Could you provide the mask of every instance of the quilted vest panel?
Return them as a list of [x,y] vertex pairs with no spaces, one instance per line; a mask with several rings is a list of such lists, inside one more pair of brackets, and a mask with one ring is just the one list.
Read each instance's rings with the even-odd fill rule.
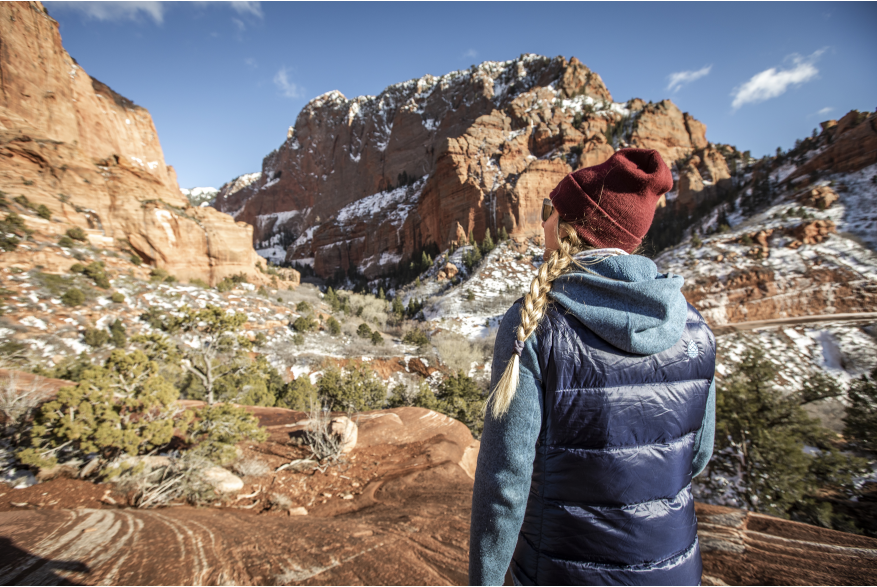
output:
[[683,336],[670,348],[654,355],[633,355],[612,346],[554,304],[537,331],[544,398],[543,419],[525,517],[511,565],[520,581],[531,584],[699,584],[702,570],[696,532],[697,526],[690,488],[695,434],[702,424],[710,384],[715,368],[715,345],[713,335],[697,311],[690,305]]

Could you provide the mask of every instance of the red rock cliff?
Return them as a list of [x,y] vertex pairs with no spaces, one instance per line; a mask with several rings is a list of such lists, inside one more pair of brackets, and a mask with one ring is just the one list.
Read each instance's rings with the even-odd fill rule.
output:
[[626,104],[614,103],[600,76],[576,59],[525,55],[508,62],[489,62],[439,77],[427,76],[388,87],[379,95],[348,99],[335,90],[312,100],[301,112],[283,145],[264,159],[261,177],[245,186],[229,185],[213,205],[254,226],[255,241],[287,246],[287,261],[313,262],[318,275],[326,276],[354,265],[368,277],[388,274],[420,249],[434,244],[444,249],[456,236],[459,226],[480,240],[489,228],[494,237],[502,227],[516,239],[542,234],[538,216],[542,200],[564,175],[577,168],[602,162],[623,145],[657,148],[669,164],[707,146],[704,126],[667,101],[652,105],[636,100]]
[[165,269],[184,280],[198,278],[214,284],[225,276],[242,272],[257,277],[256,263],[260,261],[252,246],[252,228],[210,208],[192,208],[179,191],[173,168],[165,164],[157,133],[149,112],[87,75],[62,46],[57,22],[49,17],[39,2],[0,3],[0,189],[11,197],[24,195],[36,205],[45,204],[54,219],[45,225],[54,235],[73,225],[88,229],[107,248],[119,243],[130,247],[148,263]]

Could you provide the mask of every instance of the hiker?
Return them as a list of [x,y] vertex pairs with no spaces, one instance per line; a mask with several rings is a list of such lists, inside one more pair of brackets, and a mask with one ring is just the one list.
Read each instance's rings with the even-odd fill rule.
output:
[[701,472],[712,454],[715,422],[715,338],[701,316],[682,296],[683,277],[659,274],[652,260],[635,254],[650,226],[658,199],[673,187],[672,174],[656,150],[621,149],[604,163],[568,174],[543,202],[544,259],[525,297],[515,303],[504,316],[495,344],[491,388],[475,478],[470,533],[469,582],[474,585],[544,585],[655,584],[699,585],[702,569],[690,479]]

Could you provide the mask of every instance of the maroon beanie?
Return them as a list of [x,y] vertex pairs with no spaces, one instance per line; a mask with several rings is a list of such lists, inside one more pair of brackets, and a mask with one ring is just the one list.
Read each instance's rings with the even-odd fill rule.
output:
[[671,172],[656,150],[627,148],[617,151],[604,163],[576,171],[566,176],[550,194],[551,201],[563,221],[574,225],[577,233],[592,245],[599,248],[613,247],[632,252],[640,245],[652,222],[658,198],[673,188],[673,180]]

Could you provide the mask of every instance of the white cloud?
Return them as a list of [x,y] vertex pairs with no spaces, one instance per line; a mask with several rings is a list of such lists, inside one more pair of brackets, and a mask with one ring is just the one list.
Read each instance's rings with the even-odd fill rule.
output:
[[262,2],[227,2],[205,1],[193,2],[194,6],[207,6],[211,4],[224,4],[239,14],[244,15],[248,14],[259,18],[265,16],[262,12]]
[[59,1],[48,4],[50,8],[80,12],[88,18],[103,21],[113,21],[136,20],[144,15],[150,18],[157,24],[162,24],[165,10],[167,5],[163,2],[153,1],[142,1],[120,2],[110,1],[106,2],[90,1],[77,2],[67,1]]
[[274,84],[280,89],[283,95],[288,98],[301,98],[303,95],[303,90],[295,84],[290,82],[288,78],[288,70],[286,67],[282,67],[275,75],[273,79]]
[[821,109],[815,114],[820,115],[824,115],[829,113],[833,111],[835,109],[832,107],[826,107]]
[[783,95],[789,87],[803,84],[815,78],[819,72],[814,63],[825,50],[822,49],[805,58],[795,54],[788,57],[794,64],[794,68],[782,70],[775,68],[770,68],[755,75],[746,82],[734,89],[731,95],[733,96],[732,109],[737,111],[743,104],[760,102]]
[[474,59],[477,57],[478,53],[473,49],[468,49],[463,55],[464,58],[469,58]]
[[[81,13],[88,18],[103,21],[116,21],[137,20],[142,16],[147,16],[158,24],[162,24],[166,12],[171,3],[158,1],[52,1],[46,3],[50,9],[68,10]],[[265,18],[259,1],[233,1],[231,2],[192,2],[196,6],[226,5],[239,15],[243,17],[254,17],[260,19]],[[244,24],[241,20],[234,19],[236,24],[242,29]]]
[[672,73],[668,76],[669,82],[667,90],[675,92],[684,85],[694,81],[709,74],[711,69],[712,65],[708,65],[696,71],[685,71]]

